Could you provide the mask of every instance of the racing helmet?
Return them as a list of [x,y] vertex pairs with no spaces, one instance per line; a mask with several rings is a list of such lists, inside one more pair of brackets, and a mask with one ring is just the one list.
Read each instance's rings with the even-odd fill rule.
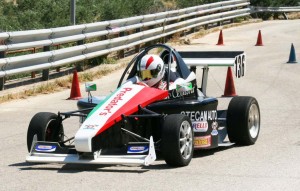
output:
[[162,59],[157,55],[155,55],[150,54],[142,57],[142,58],[138,64],[137,69],[138,76],[142,81],[144,83],[151,87],[157,84],[157,83],[161,81],[164,76],[165,71],[164,67],[164,63]]

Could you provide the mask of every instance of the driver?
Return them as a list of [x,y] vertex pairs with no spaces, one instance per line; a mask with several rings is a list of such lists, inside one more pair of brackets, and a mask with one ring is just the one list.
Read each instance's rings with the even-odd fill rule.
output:
[[167,84],[163,79],[163,78],[165,74],[165,69],[163,60],[157,55],[150,54],[142,57],[140,61],[137,66],[137,75],[139,79],[138,83],[143,84],[145,84],[150,87],[153,87],[164,90],[167,88]]
[[[137,64],[137,75],[129,79],[124,83],[130,83],[143,85],[156,88],[163,90],[167,90],[167,81],[165,81],[167,74],[165,64],[161,57],[157,55],[153,54],[148,54],[144,56],[143,56]],[[171,72],[170,77],[169,90],[174,89],[175,89],[177,84],[181,84],[186,82],[184,79],[175,74]]]

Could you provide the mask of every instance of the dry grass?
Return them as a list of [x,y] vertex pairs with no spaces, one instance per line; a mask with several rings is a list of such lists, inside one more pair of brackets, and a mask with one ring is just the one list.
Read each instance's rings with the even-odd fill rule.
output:
[[293,13],[289,13],[287,14],[288,18],[289,19],[293,20],[294,19],[300,19],[300,13],[299,12],[295,12]]

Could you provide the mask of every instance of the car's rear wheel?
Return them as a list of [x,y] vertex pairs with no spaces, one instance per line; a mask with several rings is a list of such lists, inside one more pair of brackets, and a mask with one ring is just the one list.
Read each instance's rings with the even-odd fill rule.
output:
[[181,114],[173,114],[167,116],[164,121],[162,132],[162,143],[161,148],[162,154],[167,164],[173,166],[187,166],[190,162],[193,156],[194,146],[194,135],[190,119],[186,116]]
[[258,137],[260,130],[260,111],[258,103],[256,99],[252,97],[240,96],[232,98],[229,104],[227,114],[227,127],[229,140],[238,144],[243,145],[251,145],[255,143]]
[[35,114],[31,120],[28,128],[27,137],[27,143],[28,151],[30,152],[32,144],[33,139],[36,134],[37,137],[37,141],[43,141],[56,142],[63,141],[64,135],[64,133],[63,126],[58,117],[56,114],[48,112],[40,112],[36,114]]

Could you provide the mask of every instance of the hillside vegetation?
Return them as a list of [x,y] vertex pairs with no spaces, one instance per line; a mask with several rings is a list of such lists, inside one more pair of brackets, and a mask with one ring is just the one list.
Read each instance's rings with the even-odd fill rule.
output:
[[[70,0],[40,0],[36,1],[30,0],[0,0],[0,31],[12,31],[59,27],[70,25]],[[142,15],[169,10],[179,9],[194,6],[221,1],[219,0],[81,0],[76,2],[76,24],[89,23],[106,20],[110,20],[129,17],[138,15]],[[297,5],[298,0],[251,0],[251,5],[268,6],[290,6]]]

